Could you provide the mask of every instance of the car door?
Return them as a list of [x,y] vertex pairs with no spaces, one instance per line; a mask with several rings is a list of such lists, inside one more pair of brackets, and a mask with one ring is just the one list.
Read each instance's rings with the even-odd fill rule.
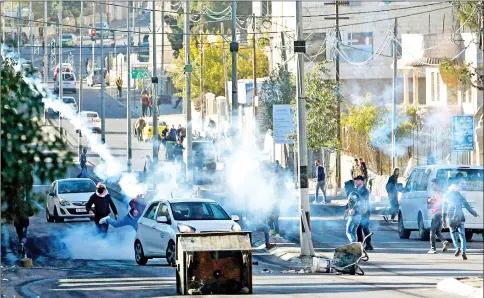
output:
[[149,205],[143,215],[138,222],[138,238],[141,242],[144,251],[147,256],[153,255],[153,241],[152,239],[156,221],[155,220],[156,213],[159,202],[154,202]]
[[54,201],[55,191],[56,187],[55,186],[56,182],[52,182],[51,186],[47,195],[47,208],[48,212],[52,215],[54,214],[54,206],[55,202]]
[[160,223],[156,222],[155,226],[156,234],[153,239],[157,239],[156,243],[154,243],[155,249],[157,255],[165,255],[166,250],[168,243],[171,238],[171,225],[172,219],[170,215],[169,208],[168,204],[165,202],[161,202],[158,208],[156,219],[157,217],[164,216],[168,219],[168,223]]
[[[425,228],[429,228],[431,219],[431,209],[428,208],[428,198],[434,193],[429,186],[430,182],[430,175],[432,171],[431,168],[422,168],[418,174],[415,192],[415,200],[423,219]],[[418,219],[418,212],[417,214],[417,221]]]
[[403,221],[405,228],[413,228],[412,218],[412,214],[413,197],[412,190],[414,182],[416,178],[417,169],[414,169],[407,180],[405,187],[405,192],[402,194],[400,202],[400,209],[403,219]]

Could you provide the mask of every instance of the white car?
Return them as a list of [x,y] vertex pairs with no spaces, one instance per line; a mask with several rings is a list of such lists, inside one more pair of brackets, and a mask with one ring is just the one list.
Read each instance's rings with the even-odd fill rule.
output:
[[414,168],[407,180],[405,188],[400,200],[398,228],[399,237],[402,239],[408,239],[412,231],[418,231],[421,239],[426,241],[429,240],[429,230],[431,222],[431,204],[428,204],[428,199],[433,196],[433,192],[431,188],[431,179],[438,179],[441,183],[444,191],[451,184],[463,179],[464,181],[460,183],[461,187],[461,192],[466,198],[470,206],[481,216],[476,218],[464,209],[466,237],[469,241],[475,233],[483,233],[484,228],[483,215],[484,168],[481,166],[471,166],[449,165],[439,165],[423,166]]
[[213,200],[197,198],[156,200],[148,204],[138,222],[138,228],[134,244],[135,256],[136,262],[140,265],[145,265],[150,258],[166,258],[169,265],[174,266],[176,262],[175,249],[176,233],[233,232],[242,230],[237,222],[240,219],[235,215],[230,217],[224,209]]
[[[64,104],[68,105],[74,114],[77,114],[78,112],[78,107],[76,101],[74,97],[67,96],[63,96],[63,100]],[[52,107],[45,111],[47,112],[52,115],[58,114],[52,110]],[[63,117],[62,114],[61,117]]]
[[65,219],[82,218],[88,218],[93,219],[94,215],[88,213],[85,206],[89,199],[96,189],[96,185],[91,179],[85,178],[72,178],[70,179],[62,179],[54,181],[51,186],[47,197],[46,208],[46,218],[48,222],[61,222]]
[[[97,112],[93,111],[82,111],[80,114],[81,120],[84,126],[85,127],[92,130],[93,131],[99,133],[101,133],[101,120]],[[78,132],[78,131],[79,130],[75,131]]]
[[[75,93],[77,92],[76,87],[76,77],[74,73],[72,72],[63,72],[62,74],[63,76],[62,80],[63,79],[62,83],[64,92],[69,91]],[[54,93],[59,93],[60,83],[60,81],[58,77],[57,77],[55,82]]]

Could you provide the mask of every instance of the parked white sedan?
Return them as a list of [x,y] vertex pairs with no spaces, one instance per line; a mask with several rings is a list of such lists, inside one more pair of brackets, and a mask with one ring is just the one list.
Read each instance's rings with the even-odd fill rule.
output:
[[175,248],[176,233],[234,232],[242,230],[237,222],[240,219],[235,215],[230,217],[224,209],[213,200],[198,198],[182,199],[156,200],[148,204],[138,222],[138,228],[136,238],[134,243],[135,257],[136,262],[140,265],[145,265],[150,258],[165,258],[170,266],[176,265]]
[[61,222],[65,219],[82,218],[93,218],[94,215],[87,213],[85,206],[87,202],[96,189],[96,185],[91,179],[85,178],[72,178],[70,179],[62,179],[54,181],[52,184],[47,197],[46,208],[46,218],[48,222]]

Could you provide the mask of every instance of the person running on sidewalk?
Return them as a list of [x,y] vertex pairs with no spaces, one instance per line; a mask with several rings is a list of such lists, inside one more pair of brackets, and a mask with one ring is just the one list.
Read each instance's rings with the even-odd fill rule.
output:
[[[364,237],[370,235],[369,225],[370,225],[370,217],[371,213],[369,201],[369,192],[365,185],[365,181],[363,176],[359,175],[360,176],[355,177],[355,181],[356,191],[361,197],[361,199],[367,207],[365,211],[361,213],[361,219],[360,224],[357,230],[358,241],[363,243]],[[371,243],[371,236],[369,236],[365,244],[365,250],[372,250],[374,249]]]
[[326,198],[327,200],[325,189],[325,173],[324,168],[321,164],[319,160],[316,160],[315,163],[317,179],[317,182],[315,195],[315,199],[313,203],[316,204],[318,201],[318,192],[320,188],[324,196],[323,197],[322,204],[326,204]]
[[[390,213],[392,223],[396,223],[395,218],[398,213],[399,207],[397,186],[399,174],[399,168],[395,168],[392,175],[389,178],[386,185],[386,190],[388,194],[390,206],[389,215]],[[386,215],[384,217],[385,221],[389,221]]]
[[112,211],[116,220],[118,219],[118,213],[115,205],[112,200],[110,195],[106,187],[102,183],[98,183],[96,187],[96,191],[90,198],[85,207],[90,214],[94,214],[94,219],[97,230],[97,232],[104,236],[107,234],[109,225],[107,223],[101,224],[100,219],[109,215]]
[[440,239],[443,247],[441,252],[445,252],[448,248],[450,242],[446,241],[441,232],[443,224],[443,213],[442,215],[443,207],[442,200],[441,187],[440,183],[438,179],[431,179],[431,186],[434,193],[432,197],[428,199],[428,203],[432,205],[431,214],[432,212],[430,231],[430,241],[431,247],[428,253],[431,254],[436,254],[436,236]]
[[122,95],[122,89],[123,83],[121,77],[119,76],[116,82],[118,93],[118,97],[120,97],[121,99]]
[[[460,192],[461,187],[457,184],[453,184],[449,187],[449,191],[446,196],[443,205],[444,203],[443,213],[446,218],[445,224],[449,226],[452,240],[456,250],[454,255],[458,257],[461,253],[463,260],[467,260],[466,251],[465,225],[464,227],[465,217],[463,211],[463,207],[465,207],[469,213],[476,217],[480,217],[477,213],[469,204],[464,196]],[[460,239],[460,245],[458,244]]]
[[79,175],[76,177],[81,178],[89,178],[87,171],[87,149],[85,148],[84,147],[80,156],[80,161],[81,171]]
[[131,199],[128,204],[130,208],[129,212],[125,216],[118,220],[113,220],[109,215],[100,219],[99,222],[101,224],[109,224],[115,228],[118,228],[124,226],[131,226],[137,232],[137,223],[140,217],[146,206],[144,199],[144,195],[140,194]]
[[148,104],[149,104],[148,98],[146,93],[141,97],[140,101],[142,105],[142,117],[146,117],[147,115]]

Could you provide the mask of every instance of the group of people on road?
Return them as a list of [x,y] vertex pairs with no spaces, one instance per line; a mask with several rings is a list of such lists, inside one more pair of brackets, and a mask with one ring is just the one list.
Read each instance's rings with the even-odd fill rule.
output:
[[431,247],[428,254],[436,254],[436,240],[438,237],[442,244],[442,252],[446,252],[449,246],[449,242],[443,237],[441,232],[444,227],[448,227],[450,231],[452,241],[455,248],[455,257],[462,255],[463,260],[467,260],[466,249],[465,220],[463,209],[464,208],[475,217],[480,217],[477,213],[469,204],[461,192],[461,184],[465,182],[463,178],[449,186],[447,192],[445,192],[442,183],[438,178],[431,181],[431,186],[434,193],[432,197],[428,199],[428,203],[431,207],[431,212],[430,241]]
[[[140,100],[142,107],[142,117],[144,117],[151,116],[152,114],[153,102],[151,97],[149,93],[148,95],[148,92],[144,92]],[[148,112],[149,110],[149,114]]]

